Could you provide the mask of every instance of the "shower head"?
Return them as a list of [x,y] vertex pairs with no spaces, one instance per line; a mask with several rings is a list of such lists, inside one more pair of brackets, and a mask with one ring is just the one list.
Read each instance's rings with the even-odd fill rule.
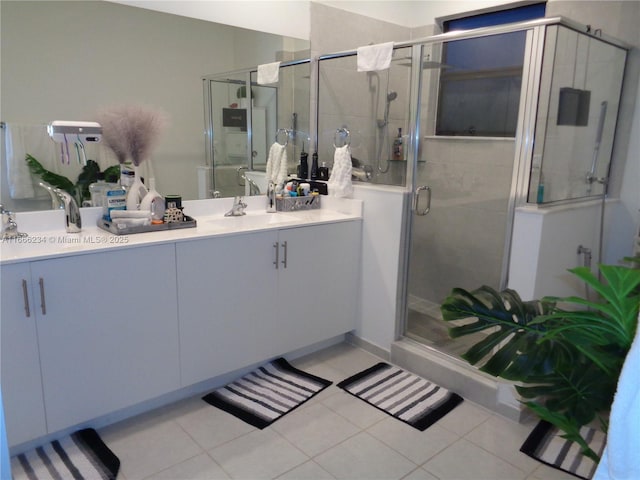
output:
[[393,91],[392,91],[387,94],[387,102],[389,102],[394,101],[397,97],[397,92]]

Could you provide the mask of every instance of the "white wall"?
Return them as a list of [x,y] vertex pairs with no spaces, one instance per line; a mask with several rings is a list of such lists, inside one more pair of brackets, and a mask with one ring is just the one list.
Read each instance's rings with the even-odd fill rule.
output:
[[[26,125],[45,124],[53,120],[94,120],[98,109],[116,104],[138,103],[162,109],[169,114],[170,125],[153,154],[157,188],[163,194],[181,194],[186,200],[197,196],[196,167],[205,164],[204,114],[202,76],[276,60],[276,54],[291,43],[279,36],[107,2],[92,1],[60,2],[18,2],[5,0],[0,3],[2,14],[1,96],[2,100],[2,122]],[[13,202],[8,198],[5,173],[3,169],[1,192],[4,206],[16,211],[50,208],[49,200]],[[62,168],[56,156],[47,167],[74,180],[81,169],[75,162]],[[117,163],[112,161],[101,167]]]

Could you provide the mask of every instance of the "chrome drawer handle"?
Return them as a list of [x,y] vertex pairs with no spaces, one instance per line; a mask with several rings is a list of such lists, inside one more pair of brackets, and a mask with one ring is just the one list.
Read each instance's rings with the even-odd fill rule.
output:
[[46,315],[46,305],[44,287],[44,281],[42,277],[40,277],[39,280],[40,293],[41,305],[41,310],[43,315]]
[[275,261],[272,263],[275,265],[275,269],[278,269],[279,267],[279,242],[275,242],[273,245],[273,246],[275,250]]
[[25,312],[27,318],[31,317],[30,316],[30,311],[28,293],[27,281],[23,279],[22,282],[23,295]]

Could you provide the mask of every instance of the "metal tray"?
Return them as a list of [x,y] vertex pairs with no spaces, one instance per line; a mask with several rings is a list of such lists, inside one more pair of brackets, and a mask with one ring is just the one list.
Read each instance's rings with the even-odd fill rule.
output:
[[97,226],[116,235],[121,235],[169,230],[189,228],[193,228],[197,226],[197,223],[195,219],[185,214],[183,222],[166,223],[155,225],[136,226],[120,228],[117,224],[112,221],[101,218],[97,220]]
[[290,197],[276,197],[276,211],[295,211],[304,210],[319,209],[321,204],[321,195],[311,195],[313,196]]

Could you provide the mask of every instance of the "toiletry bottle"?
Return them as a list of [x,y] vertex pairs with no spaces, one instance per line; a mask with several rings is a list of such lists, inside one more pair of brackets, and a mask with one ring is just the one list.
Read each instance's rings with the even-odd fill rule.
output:
[[135,177],[135,173],[133,165],[131,162],[126,162],[121,164],[120,165],[120,185],[124,187],[128,192],[129,187],[133,184]]
[[155,178],[150,178],[149,183],[150,187],[149,191],[142,200],[140,204],[140,210],[149,210],[151,213],[151,224],[162,224],[165,211],[165,200],[155,189]]
[[318,180],[329,180],[329,167],[327,167],[327,163],[326,162],[322,162],[322,166],[318,168]]
[[544,178],[542,173],[541,171],[537,190],[537,199],[536,204],[540,204],[544,203]]
[[400,127],[398,130],[398,134],[393,143],[392,158],[394,160],[403,160],[403,147],[402,130]]
[[314,152],[312,156],[312,161],[310,175],[310,180],[314,180],[318,179],[318,156],[317,152]]
[[104,179],[104,172],[97,172],[97,181],[89,185],[89,190],[91,198],[91,206],[96,207],[102,207],[104,204],[104,195],[107,189],[111,187]]
[[302,150],[300,158],[300,163],[298,175],[300,179],[304,180],[308,179],[309,172],[308,159],[308,153],[304,151],[304,142],[303,145]]
[[104,194],[103,214],[104,220],[111,220],[111,211],[116,210],[126,210],[126,192],[125,188],[119,185],[117,185],[106,190]]

